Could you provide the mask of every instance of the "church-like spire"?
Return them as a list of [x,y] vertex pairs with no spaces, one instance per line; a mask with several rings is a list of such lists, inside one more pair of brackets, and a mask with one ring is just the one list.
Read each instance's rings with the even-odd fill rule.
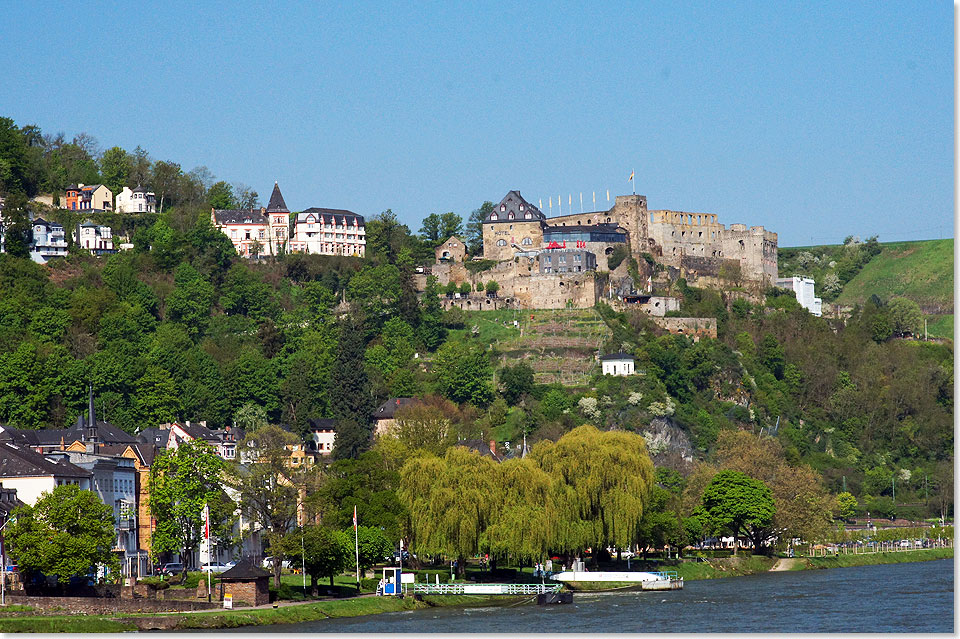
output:
[[284,212],[289,213],[289,209],[287,207],[278,185],[276,181],[266,210],[269,212]]

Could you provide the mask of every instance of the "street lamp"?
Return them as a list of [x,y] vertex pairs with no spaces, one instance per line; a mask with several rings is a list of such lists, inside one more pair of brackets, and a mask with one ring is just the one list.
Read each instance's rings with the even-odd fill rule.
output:
[[6,570],[6,566],[4,542],[2,532],[6,525],[16,520],[16,516],[8,519],[0,527],[0,565],[1,563],[0,570],[2,570],[2,576],[0,576],[0,606],[5,606],[5,592]]

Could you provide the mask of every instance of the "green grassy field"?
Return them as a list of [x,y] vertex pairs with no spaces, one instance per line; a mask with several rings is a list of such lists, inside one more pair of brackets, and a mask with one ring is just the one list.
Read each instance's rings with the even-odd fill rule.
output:
[[921,241],[889,243],[882,244],[883,251],[872,259],[844,288],[838,298],[839,304],[852,305],[866,301],[873,293],[886,300],[899,296],[906,297],[915,301],[930,314],[953,314],[953,291],[954,239]]
[[609,329],[594,309],[558,309],[554,310],[507,310],[466,312],[466,328],[451,332],[451,340],[470,334],[475,326],[481,343],[491,343],[500,356],[499,366],[525,361],[534,369],[537,383],[559,382],[569,386],[584,385],[596,368],[594,357],[599,346],[610,334]]

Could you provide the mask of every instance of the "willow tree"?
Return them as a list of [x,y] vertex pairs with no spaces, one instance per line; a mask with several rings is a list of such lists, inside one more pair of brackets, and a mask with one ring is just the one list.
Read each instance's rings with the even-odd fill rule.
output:
[[553,531],[557,529],[560,515],[554,503],[553,479],[530,458],[511,458],[498,466],[496,474],[496,493],[493,497],[497,505],[492,514],[492,521],[485,534],[482,546],[496,557],[511,555],[521,560],[538,560],[545,559],[553,541]]
[[447,450],[442,458],[427,454],[410,458],[402,468],[398,496],[410,513],[409,520],[410,547],[422,554],[444,554],[458,559],[458,571],[462,574],[466,558],[479,552],[484,532],[490,523],[496,504],[496,463],[489,457],[481,457],[477,452],[458,446]]
[[568,432],[555,443],[541,442],[534,447],[531,457],[541,469],[553,478],[553,502],[557,511],[552,548],[559,551],[578,552],[588,547],[599,548],[612,544],[623,547],[629,545],[637,536],[639,524],[649,500],[650,489],[654,480],[654,469],[642,436],[623,431],[601,431],[592,426],[585,425]]

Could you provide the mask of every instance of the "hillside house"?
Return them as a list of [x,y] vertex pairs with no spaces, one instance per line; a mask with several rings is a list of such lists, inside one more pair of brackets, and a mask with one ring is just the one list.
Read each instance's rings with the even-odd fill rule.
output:
[[602,370],[602,374],[606,375],[623,376],[633,375],[635,371],[635,361],[633,357],[622,352],[603,355],[600,359]]
[[155,193],[139,185],[133,189],[126,187],[116,196],[116,204],[115,208],[117,213],[151,213],[156,212],[156,200]]
[[62,208],[70,210],[85,211],[113,211],[113,192],[103,184],[90,185],[78,184],[67,187],[65,195],[62,199]]
[[287,251],[288,243],[289,210],[286,205],[277,182],[275,184],[268,206],[259,210],[211,209],[211,223],[231,240],[238,254],[245,257],[273,256],[278,254],[281,248]]
[[312,207],[298,214],[294,221],[294,229],[289,248],[291,252],[298,252],[323,255],[338,255],[364,257],[365,251],[365,224],[364,217],[347,210]]

